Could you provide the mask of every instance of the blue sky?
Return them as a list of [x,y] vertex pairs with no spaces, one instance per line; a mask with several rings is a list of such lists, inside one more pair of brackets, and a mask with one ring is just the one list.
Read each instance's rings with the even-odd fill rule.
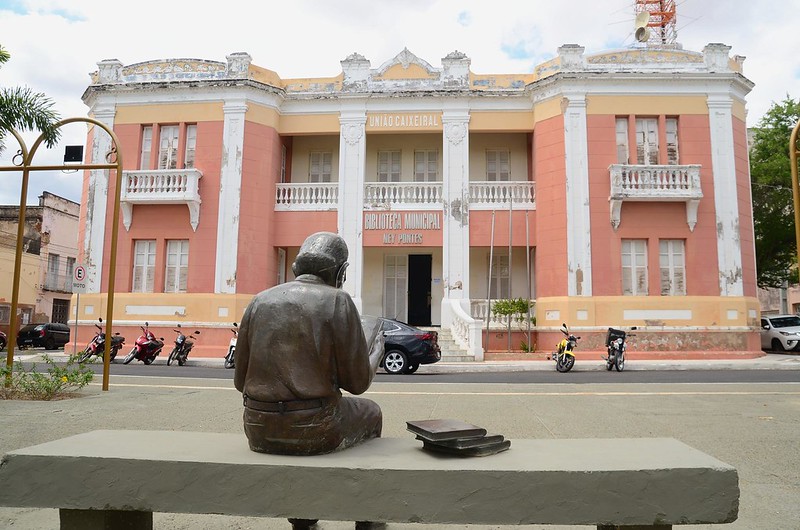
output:
[[[230,52],[247,51],[255,64],[275,71],[283,77],[334,76],[341,72],[340,61],[355,51],[365,56],[375,68],[405,48],[437,68],[445,55],[457,49],[470,57],[472,71],[479,74],[525,72],[555,56],[558,47],[569,42],[583,45],[588,53],[633,45],[634,0],[491,0],[295,0],[283,3],[228,0],[223,4],[199,4],[195,2],[153,0],[113,3],[90,0],[0,0],[0,44],[13,55],[0,71],[0,86],[28,86],[53,98],[62,117],[85,116],[87,109],[80,99],[99,60],[115,58],[126,64],[161,58],[197,58],[223,61]],[[782,101],[787,94],[800,99],[800,61],[797,54],[797,29],[800,25],[800,0],[781,1],[780,17],[775,15],[775,2],[764,0],[677,0],[677,32],[684,49],[699,51],[708,43],[719,42],[732,46],[731,55],[745,55],[744,74],[757,85],[748,97],[748,124],[754,126],[773,101]],[[50,173],[31,177],[28,204],[34,204],[43,189],[79,201],[80,175]],[[0,205],[19,202],[19,185],[6,174],[0,174]],[[86,131],[77,126],[65,132],[65,144],[83,143]],[[41,162],[57,163],[64,147],[41,153]],[[8,145],[0,164],[7,165],[16,147]]]

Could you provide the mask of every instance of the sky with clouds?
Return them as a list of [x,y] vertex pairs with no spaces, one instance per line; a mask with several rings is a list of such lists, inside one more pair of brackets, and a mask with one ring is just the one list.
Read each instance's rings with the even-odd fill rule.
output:
[[[479,74],[530,72],[534,66],[554,57],[559,46],[569,43],[582,44],[588,54],[633,45],[634,0],[292,0],[287,2],[232,0],[218,3],[154,0],[115,2],[92,0],[0,0],[0,44],[13,56],[0,70],[0,87],[27,86],[47,94],[62,117],[86,116],[87,108],[80,99],[99,60],[115,58],[126,65],[154,59],[193,58],[223,61],[229,52],[248,52],[256,65],[276,71],[282,78],[335,76],[341,72],[340,61],[355,51],[365,56],[374,69],[406,48],[435,67],[441,67],[441,58],[456,49],[470,56],[472,71]],[[677,0],[677,40],[686,50],[701,51],[707,43],[718,42],[731,46],[731,55],[745,55],[744,74],[756,85],[748,97],[748,126],[754,126],[773,102],[800,97],[800,0]],[[81,173],[44,172],[31,174],[27,204],[37,204],[42,190],[80,201]],[[64,138],[59,149],[39,151],[35,162],[59,164],[65,144],[84,144],[85,127],[73,124],[64,129]],[[19,174],[0,172],[0,204],[19,204],[20,194]],[[17,147],[12,137],[0,159],[0,165],[7,166]],[[25,135],[29,147],[36,135]]]

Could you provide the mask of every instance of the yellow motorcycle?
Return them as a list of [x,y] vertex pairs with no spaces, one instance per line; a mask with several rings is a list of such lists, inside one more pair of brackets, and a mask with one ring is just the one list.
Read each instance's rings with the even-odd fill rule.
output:
[[566,336],[561,340],[557,346],[556,352],[551,355],[551,359],[555,361],[557,371],[562,373],[570,371],[574,365],[575,361],[575,357],[573,351],[577,346],[577,342],[580,338],[570,333],[569,329],[566,323],[562,323],[562,327],[560,331]]

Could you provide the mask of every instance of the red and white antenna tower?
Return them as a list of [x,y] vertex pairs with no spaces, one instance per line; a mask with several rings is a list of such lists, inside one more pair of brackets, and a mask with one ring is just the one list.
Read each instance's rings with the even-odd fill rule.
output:
[[636,28],[636,41],[647,43],[647,47],[675,47],[677,38],[676,26],[676,13],[675,0],[635,0]]

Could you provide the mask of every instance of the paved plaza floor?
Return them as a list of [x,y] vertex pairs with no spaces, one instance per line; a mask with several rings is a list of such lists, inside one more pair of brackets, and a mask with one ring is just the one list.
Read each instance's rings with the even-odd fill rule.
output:
[[[454,417],[486,428],[513,440],[525,438],[551,438],[673,437],[738,468],[741,492],[739,520],[727,526],[685,526],[689,528],[772,529],[800,529],[800,383],[694,384],[456,384],[401,382],[374,383],[366,395],[380,404],[384,415],[384,437],[413,437],[404,427],[407,420]],[[76,398],[50,402],[0,401],[0,453],[96,429],[174,430],[242,433],[242,399],[229,380],[112,376],[109,392],[100,391],[99,378]],[[179,514],[154,514],[156,529],[288,529],[285,520],[257,518]],[[58,528],[58,511],[53,509],[0,508],[0,529],[37,530]],[[352,523],[321,521],[320,530],[352,529]],[[420,530],[434,526],[389,523],[388,530]],[[444,529],[486,530],[497,526],[435,526]],[[566,527],[528,525],[508,528],[555,530]]]

